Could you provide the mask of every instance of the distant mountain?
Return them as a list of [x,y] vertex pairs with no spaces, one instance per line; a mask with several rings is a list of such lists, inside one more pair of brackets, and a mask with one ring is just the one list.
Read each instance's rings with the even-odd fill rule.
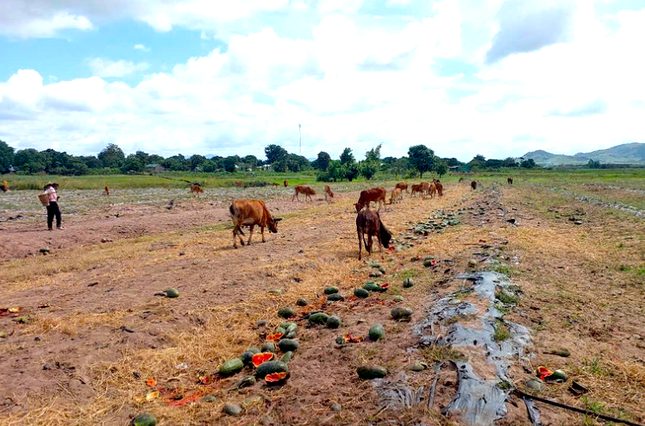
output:
[[606,149],[593,151],[588,153],[578,153],[572,156],[568,155],[554,154],[541,150],[534,151],[526,153],[523,157],[525,159],[533,159],[537,164],[546,166],[569,165],[575,165],[586,164],[590,159],[605,164],[609,163],[614,164],[645,164],[645,143],[629,143],[619,145]]

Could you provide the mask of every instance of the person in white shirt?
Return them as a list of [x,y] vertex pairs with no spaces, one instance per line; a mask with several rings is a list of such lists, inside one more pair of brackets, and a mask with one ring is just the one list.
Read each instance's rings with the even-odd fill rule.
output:
[[54,217],[56,217],[56,223],[57,229],[64,229],[61,224],[61,213],[57,202],[59,197],[57,193],[58,185],[57,183],[48,183],[44,189],[45,193],[48,194],[49,201],[49,205],[47,207],[47,218],[48,230],[52,231]]

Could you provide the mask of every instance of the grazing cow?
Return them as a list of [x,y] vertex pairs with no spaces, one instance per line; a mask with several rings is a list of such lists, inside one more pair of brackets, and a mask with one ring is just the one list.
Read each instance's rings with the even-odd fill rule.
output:
[[436,189],[438,196],[441,197],[443,196],[443,187],[440,181],[434,178],[433,183]]
[[191,193],[199,197],[199,193],[200,194],[204,192],[200,185],[198,184],[192,184],[191,183],[190,188]]
[[297,196],[301,193],[306,195],[306,200],[308,199],[313,201],[311,195],[315,195],[316,194],[315,190],[307,186],[300,185],[296,185],[298,186],[295,186],[295,191],[291,201],[293,201],[297,198],[299,202],[299,197]]
[[363,208],[367,207],[369,210],[369,204],[372,202],[379,203],[379,207],[378,210],[380,211],[381,204],[385,206],[387,191],[382,187],[377,187],[361,191],[359,199],[357,203],[355,204],[356,212],[360,212]]
[[0,190],[2,190],[2,192],[7,192],[9,189],[9,185],[6,180],[4,181],[3,182],[1,186],[0,184]]
[[[364,242],[366,251],[371,254],[372,250],[373,236],[376,236],[379,243],[379,248],[382,252],[382,245],[389,249],[389,245],[392,235],[387,229],[381,221],[378,212],[367,209],[359,211],[356,219],[356,223],[359,245],[359,260],[361,260],[362,254],[362,246]],[[367,234],[367,240],[365,240],[365,234]]]
[[423,185],[421,184],[412,184],[411,187],[411,196],[413,196],[416,194],[422,194],[423,189]]
[[464,181],[465,180],[464,177],[460,177],[459,181],[458,182],[460,183]]
[[243,186],[243,182],[239,181],[235,181],[234,184],[237,187],[241,187]]
[[264,230],[266,226],[271,233],[277,233],[277,224],[281,219],[272,217],[263,201],[259,200],[235,200],[228,209],[234,224],[233,235],[233,247],[237,249],[236,236],[238,236],[242,247],[244,244],[242,237],[243,233],[241,227],[246,226],[250,226],[250,234],[246,245],[250,245],[255,224],[260,226],[262,237],[262,242],[265,242]]
[[514,184],[513,183],[513,178],[509,177],[507,179],[507,183],[510,185]]
[[400,187],[396,187],[392,190],[390,200],[390,204],[392,204],[396,202],[400,202],[403,198],[402,194],[402,190]]
[[288,181],[286,180],[285,179],[283,183],[284,187],[288,187]]
[[108,186],[105,186],[104,191],[105,191],[105,195],[109,197],[110,193],[109,188]]
[[334,194],[329,185],[325,185],[325,191],[324,196],[325,194],[325,200],[329,202],[333,201],[334,197]]
[[432,198],[436,195],[437,191],[435,183],[433,182],[434,183],[429,183],[427,194],[428,195]]
[[404,191],[409,193],[408,188],[408,184],[404,182],[400,182],[395,185],[395,188],[400,188],[402,192]]
[[477,182],[476,181],[472,181],[471,184],[471,186],[472,190],[476,190],[477,186]]

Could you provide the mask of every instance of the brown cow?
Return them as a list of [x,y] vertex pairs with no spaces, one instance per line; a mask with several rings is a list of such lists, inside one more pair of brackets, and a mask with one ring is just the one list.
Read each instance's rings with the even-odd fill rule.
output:
[[236,187],[243,187],[243,185],[244,185],[242,181],[235,181],[234,184]]
[[308,199],[313,201],[311,195],[315,195],[316,194],[315,190],[307,186],[300,185],[296,185],[298,186],[295,186],[295,192],[292,198],[292,202],[295,199],[299,199],[298,195],[301,193],[305,194],[306,198],[306,200]]
[[436,195],[437,191],[435,183],[433,182],[434,183],[429,183],[427,193],[427,195],[429,195],[431,199],[432,198]]
[[[382,245],[389,249],[389,245],[392,235],[387,229],[381,221],[378,212],[367,209],[359,211],[356,220],[356,224],[359,243],[359,260],[361,260],[362,254],[362,244],[364,243],[367,252],[371,255],[372,249],[372,237],[376,236],[379,243],[380,252],[382,249]],[[367,242],[365,239],[365,234],[367,234]]]
[[199,194],[204,192],[203,190],[199,184],[192,184],[191,183],[190,188],[191,193],[197,196],[199,196]]
[[4,191],[2,192],[7,192],[9,189],[9,185],[6,180],[0,185],[0,190]]
[[471,186],[472,190],[476,190],[477,186],[477,182],[476,181],[472,181],[471,184]]
[[421,184],[412,184],[411,187],[411,196],[413,196],[416,194],[422,194],[423,189],[423,185]]
[[260,226],[262,237],[262,242],[265,242],[264,229],[266,227],[273,233],[277,233],[277,224],[282,218],[273,218],[269,212],[264,202],[260,200],[235,200],[228,209],[234,224],[233,235],[233,247],[237,249],[236,236],[238,236],[242,247],[244,244],[242,237],[243,233],[241,227],[246,226],[250,226],[250,234],[246,245],[250,245],[255,224]]
[[509,177],[507,179],[507,183],[510,185],[514,184],[513,183],[513,178]]
[[283,185],[284,183],[284,187],[288,187],[288,181],[286,180],[284,180]]
[[361,191],[359,199],[355,206],[357,212],[361,211],[362,209],[366,207],[369,209],[369,204],[372,202],[379,203],[379,207],[378,210],[380,211],[381,204],[385,206],[387,191],[382,187],[376,187],[370,189]]
[[107,186],[105,186],[104,191],[105,191],[105,195],[109,197],[110,193],[109,191],[109,187]]
[[325,185],[325,191],[324,196],[325,194],[325,200],[329,202],[333,201],[334,197],[334,194],[329,185]]
[[395,188],[400,188],[402,192],[404,191],[409,193],[408,188],[408,184],[404,182],[400,182],[395,185]]
[[460,183],[464,181],[466,179],[464,177],[460,177],[459,181],[458,182]]
[[438,196],[441,197],[443,196],[443,187],[440,181],[436,179],[433,179],[433,183],[436,189]]
[[402,190],[400,187],[396,187],[392,190],[390,200],[390,204],[392,204],[396,202],[400,202],[403,198],[402,194]]

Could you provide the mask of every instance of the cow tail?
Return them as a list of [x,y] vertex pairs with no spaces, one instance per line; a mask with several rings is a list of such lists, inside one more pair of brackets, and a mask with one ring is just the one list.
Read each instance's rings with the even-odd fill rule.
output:
[[[232,203],[229,207],[229,210],[231,217],[234,221],[234,226],[235,226],[235,220],[234,220],[235,216],[235,211]],[[243,236],[245,235],[243,231],[242,230],[242,226],[238,227],[238,232]]]

